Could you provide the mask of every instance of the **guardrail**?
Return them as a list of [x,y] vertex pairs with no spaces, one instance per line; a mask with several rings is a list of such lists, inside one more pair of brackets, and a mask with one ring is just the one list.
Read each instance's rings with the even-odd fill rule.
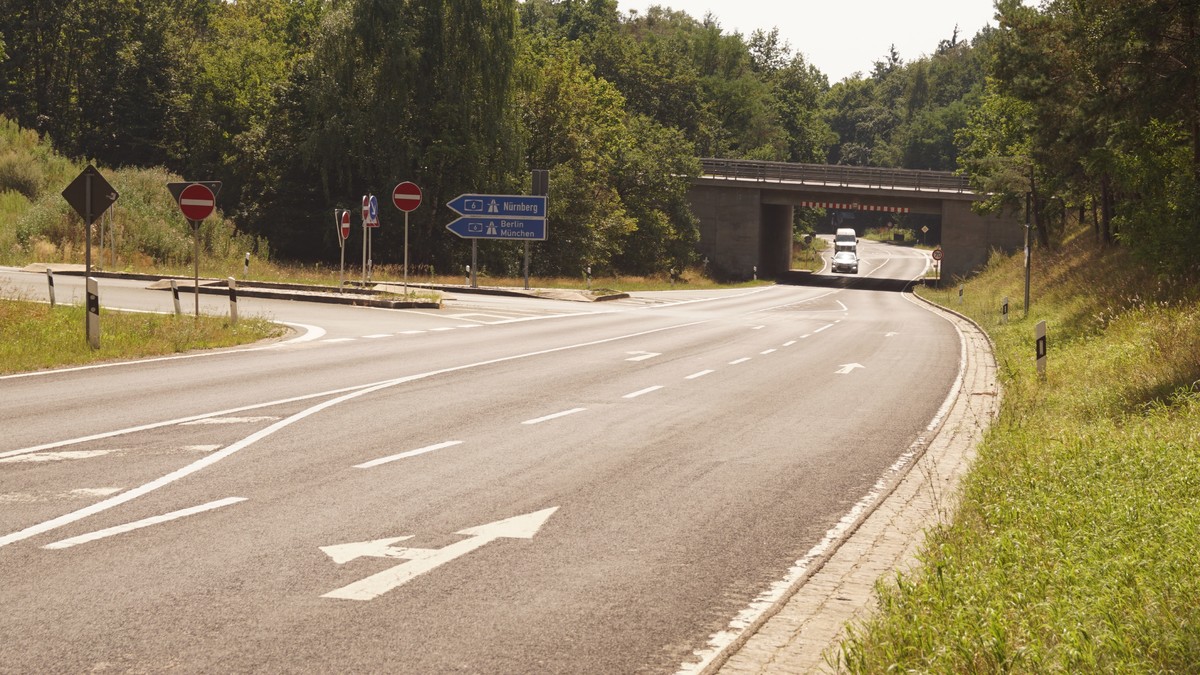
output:
[[702,176],[706,177],[767,182],[815,184],[830,186],[968,193],[972,192],[967,178],[950,172],[836,165],[802,164],[745,160],[702,158]]

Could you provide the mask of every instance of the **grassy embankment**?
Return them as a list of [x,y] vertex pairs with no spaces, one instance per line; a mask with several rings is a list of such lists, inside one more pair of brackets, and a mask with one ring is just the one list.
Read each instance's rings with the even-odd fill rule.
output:
[[[879,584],[880,613],[854,628],[837,656],[839,670],[862,673],[901,672],[963,673],[968,672],[1196,672],[1200,659],[1200,559],[1195,552],[1200,536],[1200,291],[1194,281],[1160,279],[1135,269],[1121,249],[1098,250],[1083,232],[1056,254],[1036,253],[1030,314],[1023,317],[1023,256],[995,258],[983,275],[966,283],[964,301],[960,306],[956,286],[921,293],[976,320],[994,338],[1004,399],[1001,414],[981,445],[976,465],[966,481],[956,522],[930,533],[917,570]],[[1033,328],[1040,319],[1048,323],[1049,351],[1046,380],[1036,377]],[[1010,324],[999,324],[1002,297],[1011,297]]]

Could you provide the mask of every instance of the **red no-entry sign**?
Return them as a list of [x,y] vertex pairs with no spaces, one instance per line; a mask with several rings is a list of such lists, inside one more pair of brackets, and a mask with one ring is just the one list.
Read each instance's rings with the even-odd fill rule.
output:
[[215,197],[212,191],[205,185],[198,183],[193,183],[184,188],[179,196],[179,207],[185,218],[191,221],[202,221],[212,214],[215,209]]
[[422,196],[422,192],[416,184],[406,181],[398,184],[393,191],[393,204],[400,210],[407,213],[412,211],[419,207]]
[[351,225],[350,210],[343,210],[341,214],[340,223],[340,233],[343,240],[348,239],[350,233]]

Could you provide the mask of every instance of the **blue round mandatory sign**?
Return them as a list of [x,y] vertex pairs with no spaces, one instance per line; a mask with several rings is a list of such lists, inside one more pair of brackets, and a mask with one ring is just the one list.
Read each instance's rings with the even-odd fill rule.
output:
[[374,222],[378,219],[378,203],[377,198],[371,194],[369,204],[369,213],[371,221]]

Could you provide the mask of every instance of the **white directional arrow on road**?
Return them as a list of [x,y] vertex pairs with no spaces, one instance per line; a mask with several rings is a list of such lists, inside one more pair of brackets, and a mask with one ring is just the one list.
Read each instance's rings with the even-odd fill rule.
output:
[[843,364],[839,370],[835,371],[835,374],[847,374],[851,373],[854,369],[865,368],[860,364],[855,363],[851,364]]
[[539,511],[461,530],[455,533],[471,537],[439,549],[405,548],[391,546],[397,542],[412,538],[412,535],[362,542],[320,547],[335,563],[342,564],[363,557],[404,558],[406,562],[325,594],[321,597],[355,600],[371,600],[442,564],[475,550],[500,538],[532,539],[558,507],[553,507]]

